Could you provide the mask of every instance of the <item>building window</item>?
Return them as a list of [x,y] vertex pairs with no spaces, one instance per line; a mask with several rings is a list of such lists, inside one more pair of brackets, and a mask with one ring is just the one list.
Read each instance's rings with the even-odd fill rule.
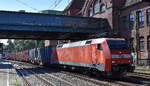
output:
[[144,37],[140,37],[139,41],[139,45],[140,51],[144,51]]
[[100,11],[100,12],[104,12],[106,10],[106,6],[103,4],[102,6],[101,4]]
[[144,11],[139,11],[137,12],[137,16],[138,20],[137,18],[138,22],[137,20],[138,24],[137,22],[139,28],[140,27],[144,26]]
[[147,24],[150,25],[150,7],[147,11]]
[[134,14],[130,14],[129,19],[129,26],[130,28],[134,28],[135,20],[135,15]]
[[149,51],[150,49],[150,36],[148,36],[147,41],[147,47]]
[[94,12],[95,14],[99,12],[100,12],[100,2],[101,1],[97,0],[94,5]]

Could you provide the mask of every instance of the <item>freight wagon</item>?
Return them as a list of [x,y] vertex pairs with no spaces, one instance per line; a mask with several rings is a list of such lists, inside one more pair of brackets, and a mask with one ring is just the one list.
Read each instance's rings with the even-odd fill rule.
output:
[[[92,72],[98,72],[102,74],[107,76],[116,75],[121,75],[127,72],[127,71],[131,71],[135,68],[132,65],[132,59],[131,52],[128,46],[128,44],[124,39],[118,38],[100,38],[96,39],[93,39],[76,42],[64,44],[62,44],[55,46],[50,46],[42,48],[28,50],[26,53],[21,53],[24,54],[23,56],[18,53],[15,54],[17,58],[24,60],[25,59],[29,59],[30,62],[42,65],[47,65],[45,64],[53,65],[57,65],[66,68],[70,68],[78,70],[78,69],[83,70],[85,69]],[[28,56],[27,54],[28,51]]]

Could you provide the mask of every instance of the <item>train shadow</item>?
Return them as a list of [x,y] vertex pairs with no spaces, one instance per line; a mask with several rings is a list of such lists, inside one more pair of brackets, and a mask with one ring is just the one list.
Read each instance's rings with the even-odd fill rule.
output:
[[123,82],[133,84],[143,85],[147,83],[144,82],[149,82],[150,84],[150,80],[144,78],[138,77],[140,78],[132,77],[124,77],[120,78],[116,78],[112,81],[115,82]]
[[[133,76],[135,75],[129,75],[131,76],[125,75],[127,76],[117,77],[113,77],[107,78],[103,77],[99,80],[105,79],[104,80],[110,81],[115,83],[120,82],[131,84],[141,85],[150,84],[150,78],[141,76],[139,75]],[[150,76],[149,75],[149,77],[150,77]]]
[[135,72],[133,73],[143,75],[148,76],[146,75],[150,76],[150,73],[145,73]]
[[[42,67],[42,66],[39,66],[39,67],[34,67],[34,68],[21,68],[21,69],[17,69],[17,73],[18,73],[18,75],[22,75],[22,74],[20,74],[20,72],[23,73],[23,76],[30,76],[30,75],[33,75],[33,72],[34,72],[34,74],[40,75],[40,74],[46,74],[47,72],[48,74],[57,73],[61,71],[58,68],[53,68],[53,67],[52,68]],[[21,71],[19,72],[19,71]],[[32,72],[31,72],[32,71]]]

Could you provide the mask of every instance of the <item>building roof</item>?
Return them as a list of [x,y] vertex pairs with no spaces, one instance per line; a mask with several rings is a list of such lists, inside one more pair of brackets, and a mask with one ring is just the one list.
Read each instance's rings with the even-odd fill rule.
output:
[[38,13],[49,14],[60,15],[64,15],[63,11],[51,10],[43,10]]

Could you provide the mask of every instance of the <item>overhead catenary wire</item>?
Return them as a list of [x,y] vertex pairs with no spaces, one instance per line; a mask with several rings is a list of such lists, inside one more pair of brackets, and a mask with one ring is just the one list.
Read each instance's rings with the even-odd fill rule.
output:
[[58,0],[58,1],[54,8],[52,9],[55,9],[62,1],[63,0]]
[[[49,6],[50,10],[53,6],[54,8],[54,6],[57,2],[57,0],[54,1],[54,0],[53,0],[54,2],[50,4],[52,5]],[[51,2],[51,0],[49,1]]]
[[14,0],[16,1],[27,7],[28,7],[36,11],[41,11],[37,9],[38,8],[33,7],[26,3],[20,0]]
[[[34,10],[35,11],[41,11],[36,8],[26,3],[21,0],[14,0],[21,4],[25,6]],[[53,10],[64,0],[55,0],[54,3],[51,4],[50,9]],[[67,0],[68,2],[68,3],[72,0]]]
[[51,9],[53,10],[54,9],[63,1],[61,0],[56,0],[54,3],[54,4]]

